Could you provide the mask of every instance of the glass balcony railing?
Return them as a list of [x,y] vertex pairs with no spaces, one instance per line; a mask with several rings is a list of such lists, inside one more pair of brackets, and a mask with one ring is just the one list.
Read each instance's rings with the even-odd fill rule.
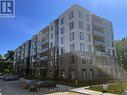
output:
[[98,22],[96,22],[92,23],[96,26],[100,27],[104,29],[106,29],[106,25],[103,24]]
[[48,60],[48,56],[43,56],[45,57],[41,57],[40,60],[43,61]]
[[40,52],[42,53],[48,51],[48,48],[44,48],[43,50],[42,48]]
[[104,37],[106,36],[105,33],[105,32],[98,31],[94,31],[94,35],[96,35]]
[[40,46],[45,44],[48,43],[48,40],[46,40],[42,42],[38,42],[39,47]]
[[94,43],[96,45],[104,45],[106,43],[103,41],[99,41],[95,40]]

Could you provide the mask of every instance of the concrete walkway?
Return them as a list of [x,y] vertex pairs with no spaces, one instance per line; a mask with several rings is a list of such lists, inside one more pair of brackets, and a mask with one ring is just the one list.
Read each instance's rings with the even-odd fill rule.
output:
[[72,92],[77,92],[82,94],[93,95],[116,95],[118,94],[105,93],[100,92],[87,89],[84,88],[86,87],[80,87],[82,88],[78,88],[70,90]]

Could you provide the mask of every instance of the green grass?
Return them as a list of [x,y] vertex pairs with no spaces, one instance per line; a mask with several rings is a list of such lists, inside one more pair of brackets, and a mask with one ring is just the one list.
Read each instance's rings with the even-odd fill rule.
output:
[[[110,83],[108,87],[108,88],[107,92],[110,93],[117,94],[121,95],[121,92],[125,91],[126,89],[127,91],[127,83]],[[91,86],[90,89],[92,89],[90,90],[101,91],[102,93],[103,89],[102,85],[98,85],[96,86]]]

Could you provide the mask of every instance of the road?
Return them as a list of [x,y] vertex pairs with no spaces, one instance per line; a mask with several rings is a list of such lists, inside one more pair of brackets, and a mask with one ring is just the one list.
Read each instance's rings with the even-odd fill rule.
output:
[[[4,81],[0,79],[0,95],[40,95],[51,94],[55,92],[56,94],[56,91],[45,91],[43,90],[39,92],[31,92],[27,89],[24,89],[22,86],[22,81],[11,81],[13,82],[8,81],[10,82]],[[73,89],[73,88],[68,86],[62,85],[57,84],[57,87],[60,88],[64,88]],[[59,92],[58,90],[57,92]],[[56,95],[58,95],[57,93]],[[67,93],[66,95],[68,95]]]
[[7,82],[0,80],[0,95],[44,95],[44,93],[35,92],[31,92],[26,89],[23,89],[21,86],[21,81]]

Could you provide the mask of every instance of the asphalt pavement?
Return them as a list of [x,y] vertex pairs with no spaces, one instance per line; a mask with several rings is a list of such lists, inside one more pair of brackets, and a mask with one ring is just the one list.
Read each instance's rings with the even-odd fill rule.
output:
[[0,95],[45,95],[43,93],[33,92],[28,91],[28,89],[23,89],[21,85],[21,81],[18,81],[6,82],[2,80],[0,80]]

